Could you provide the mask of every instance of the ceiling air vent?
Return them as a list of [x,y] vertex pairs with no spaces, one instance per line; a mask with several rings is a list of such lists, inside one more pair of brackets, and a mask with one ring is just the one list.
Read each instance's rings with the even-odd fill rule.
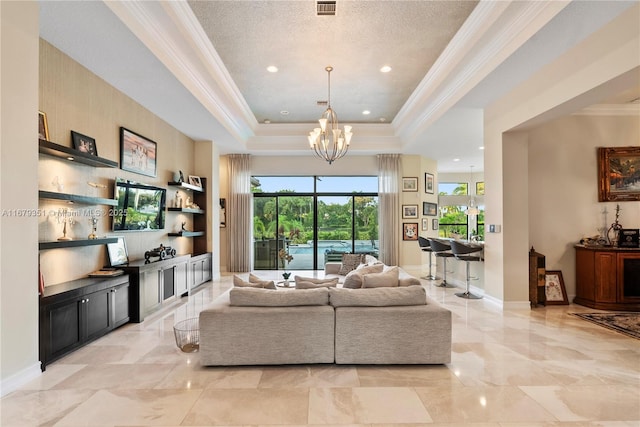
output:
[[320,16],[332,16],[336,14],[336,1],[317,1],[317,15]]

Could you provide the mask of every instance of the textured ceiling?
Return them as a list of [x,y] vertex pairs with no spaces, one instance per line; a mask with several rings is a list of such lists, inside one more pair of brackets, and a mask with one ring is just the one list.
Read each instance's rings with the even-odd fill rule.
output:
[[[326,66],[334,66],[331,75],[331,103],[342,123],[391,122],[476,5],[476,1],[338,1],[336,16],[317,16],[315,1],[190,1],[190,6],[258,121],[296,123],[317,121],[325,107],[318,106],[317,101],[327,100],[327,79]],[[380,73],[383,64],[393,67],[391,73]],[[266,69],[270,65],[278,66],[278,73],[270,73]],[[369,116],[361,114],[365,110],[372,112]],[[290,112],[285,116],[280,114],[282,110]]]

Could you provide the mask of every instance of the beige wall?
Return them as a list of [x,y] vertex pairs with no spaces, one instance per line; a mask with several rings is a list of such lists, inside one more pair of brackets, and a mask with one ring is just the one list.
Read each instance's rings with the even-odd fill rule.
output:
[[[614,220],[616,202],[598,202],[598,184],[596,147],[637,146],[640,139],[640,116],[592,116],[576,115],[555,120],[530,130],[528,151],[529,177],[529,240],[536,250],[546,256],[546,268],[552,270],[561,270],[569,297],[575,296],[575,260],[574,245],[583,237],[597,235],[600,228],[609,227]],[[620,222],[625,228],[640,228],[640,202],[620,202],[621,211]],[[607,217],[601,212],[606,208]]]
[[[196,175],[207,177],[211,185],[211,166],[213,159],[210,142],[199,142],[203,154],[197,167],[194,160],[195,143],[187,137],[48,43],[40,40],[40,55],[39,109],[47,114],[51,141],[66,146],[72,146],[70,134],[72,130],[95,138],[99,156],[120,162],[119,130],[122,126],[157,142],[157,174],[155,178],[113,168],[96,168],[64,162],[45,156],[40,156],[38,171],[38,189],[56,192],[52,183],[56,176],[64,185],[64,193],[113,198],[113,182],[115,177],[133,180],[166,188],[175,170],[182,170],[185,176]],[[78,278],[102,267],[108,262],[104,245],[70,249],[41,251],[41,262],[46,284],[50,285]],[[131,260],[143,258],[144,252],[161,244],[172,246],[180,253],[191,253],[192,241],[187,238],[170,238],[167,233],[181,229],[182,220],[190,230],[192,215],[166,212],[165,230],[154,232],[137,232],[111,233],[111,217],[101,218],[97,235],[124,235]],[[54,217],[39,217],[40,240],[55,240],[62,235],[62,227]],[[78,217],[68,233],[73,237],[84,238],[90,233],[89,217],[83,215]],[[48,210],[66,206],[58,203],[42,201],[40,207]],[[74,206],[80,213],[105,206]],[[98,189],[88,186],[88,181],[106,185],[106,189]],[[167,194],[168,204],[174,199],[175,190],[169,187]]]
[[38,273],[37,218],[33,216],[17,216],[26,209],[33,212],[38,208],[36,175],[38,156],[37,152],[38,64],[38,7],[36,2],[2,2],[0,4],[0,89],[1,95],[0,120],[0,208],[3,213],[0,217],[0,390],[3,395],[41,372],[38,360]]

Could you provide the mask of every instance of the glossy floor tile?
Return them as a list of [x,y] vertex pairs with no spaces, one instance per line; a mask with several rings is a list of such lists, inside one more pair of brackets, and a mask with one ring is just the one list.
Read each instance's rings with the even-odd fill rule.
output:
[[[451,364],[428,366],[371,366],[331,365],[216,367],[200,367],[198,353],[183,353],[174,345],[173,324],[196,315],[212,300],[231,286],[231,276],[224,276],[221,281],[210,283],[139,324],[129,324],[48,366],[46,373],[0,401],[0,426],[102,426],[106,427],[163,426],[346,426],[407,427],[473,425],[479,427],[597,426],[616,427],[640,427],[640,341],[581,320],[567,313],[595,311],[578,305],[540,307],[533,310],[501,311],[487,300],[465,300],[452,295],[459,289],[442,289],[422,280],[428,294],[453,312],[453,348]],[[275,272],[258,272],[266,277],[278,278]]]

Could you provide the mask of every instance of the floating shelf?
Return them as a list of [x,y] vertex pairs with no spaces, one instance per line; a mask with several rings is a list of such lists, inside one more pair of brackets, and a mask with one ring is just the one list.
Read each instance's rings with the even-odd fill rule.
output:
[[169,206],[168,211],[177,212],[187,213],[196,214],[203,214],[206,212],[202,209],[184,208],[180,208],[170,207]]
[[118,202],[114,199],[110,199],[97,197],[83,196],[78,195],[45,191],[39,190],[39,199],[60,200],[75,203],[90,205],[95,205],[97,204],[102,205],[117,206]]
[[198,187],[184,182],[168,182],[168,185],[174,187],[179,187],[183,189],[188,190],[200,192],[204,192],[203,188],[202,187]]
[[85,239],[72,240],[64,241],[57,241],[39,242],[39,250],[43,250],[60,248],[79,247],[84,246],[101,245],[111,243],[116,243],[118,239],[116,236],[111,238]]
[[114,161],[89,154],[45,140],[39,139],[39,151],[41,154],[45,154],[72,162],[83,164],[95,167],[116,168],[118,167],[118,163]]
[[203,236],[205,232],[201,231],[180,231],[182,232],[174,233],[168,233],[169,236],[176,237],[196,237]]

